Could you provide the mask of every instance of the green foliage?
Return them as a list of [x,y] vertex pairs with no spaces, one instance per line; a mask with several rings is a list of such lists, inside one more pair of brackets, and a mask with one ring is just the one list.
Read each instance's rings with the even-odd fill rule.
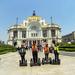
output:
[[59,49],[61,50],[59,51],[64,51],[75,52],[75,43],[67,44],[69,43],[61,43]]
[[0,44],[0,54],[4,54],[10,52],[15,52],[16,50],[16,48],[10,45]]

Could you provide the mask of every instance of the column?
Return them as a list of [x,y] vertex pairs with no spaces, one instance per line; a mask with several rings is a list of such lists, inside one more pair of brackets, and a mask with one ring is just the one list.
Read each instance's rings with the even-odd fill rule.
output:
[[29,48],[29,39],[27,45]]
[[20,37],[20,31],[18,29],[18,40]]
[[55,30],[55,35],[57,38],[57,32],[59,31]]
[[61,38],[61,30],[59,30],[58,33],[58,37]]
[[13,31],[10,31],[9,33],[10,39],[13,39],[14,35],[13,37]]
[[58,30],[57,28],[55,36],[56,34],[55,38],[56,37],[55,39],[57,43],[58,41],[59,35]]
[[48,30],[48,35],[50,39],[51,37],[51,30]]
[[43,37],[43,33],[41,29],[40,32],[40,36]]
[[59,28],[58,33],[58,42],[61,42],[61,32]]
[[18,39],[21,39],[22,37],[22,31],[20,30],[18,30]]
[[27,30],[26,33],[26,38],[29,38],[29,30]]

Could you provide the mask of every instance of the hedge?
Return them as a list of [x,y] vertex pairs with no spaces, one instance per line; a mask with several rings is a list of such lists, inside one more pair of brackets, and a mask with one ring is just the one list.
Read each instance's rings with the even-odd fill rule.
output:
[[61,50],[59,51],[64,51],[75,52],[75,43],[70,44],[66,43],[61,43],[59,49]]
[[2,44],[0,44],[0,54],[4,54],[10,52],[15,52],[16,50],[16,48],[10,45]]

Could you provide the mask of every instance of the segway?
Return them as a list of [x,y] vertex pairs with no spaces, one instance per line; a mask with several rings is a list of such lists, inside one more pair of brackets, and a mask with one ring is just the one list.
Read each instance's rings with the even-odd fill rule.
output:
[[57,60],[53,59],[52,62],[53,65],[60,65],[60,59]]
[[41,63],[40,58],[38,58],[36,63],[34,63],[34,61],[31,57],[30,64],[31,68],[33,66],[41,66]]
[[52,64],[55,65],[60,65],[61,61],[60,62],[59,56],[56,56],[56,58],[52,59]]
[[32,57],[30,61],[30,65],[31,67],[34,66],[41,66],[41,62],[39,57],[38,59],[38,55],[37,53],[37,57],[33,57],[35,58],[35,61]]
[[19,66],[27,66],[27,59],[26,61],[25,56],[26,52],[19,52],[20,56],[21,56],[21,60],[19,60]]
[[52,59],[50,58],[47,59],[43,58],[42,59],[42,65],[47,64],[52,64]]
[[27,60],[24,60],[22,63],[22,60],[19,60],[19,66],[27,66]]

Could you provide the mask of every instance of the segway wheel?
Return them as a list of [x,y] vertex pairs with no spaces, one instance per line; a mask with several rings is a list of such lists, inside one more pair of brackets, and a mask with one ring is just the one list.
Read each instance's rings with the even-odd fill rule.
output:
[[30,67],[32,67],[32,64],[30,62]]
[[60,58],[58,61],[58,65],[60,65]]
[[39,57],[38,60],[38,65],[41,66],[41,62]]
[[52,61],[52,64],[56,63],[55,62],[54,58]]
[[21,66],[21,60],[19,60],[19,66]]
[[19,66],[22,66],[23,64],[21,60],[19,60]]
[[52,59],[50,57],[49,60],[50,64],[52,64]]
[[25,62],[25,66],[27,66],[27,59]]
[[33,65],[33,61],[31,57],[30,63],[30,67],[34,66]]
[[42,61],[42,65],[44,65],[44,61],[45,61],[43,57]]

